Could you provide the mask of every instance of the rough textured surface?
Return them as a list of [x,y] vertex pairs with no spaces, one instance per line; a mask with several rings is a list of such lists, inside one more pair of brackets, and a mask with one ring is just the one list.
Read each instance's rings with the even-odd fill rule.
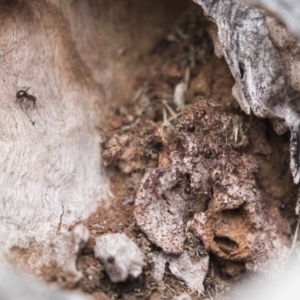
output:
[[300,2],[296,0],[243,0],[241,1],[251,5],[259,6],[267,11],[272,13],[278,17],[282,22],[286,24],[289,30],[299,37],[300,37],[300,22],[299,24],[300,16]]
[[[103,164],[105,167],[115,165],[123,172],[127,174],[135,171],[139,171],[143,170],[147,167],[144,162],[145,157],[144,149],[146,144],[153,148],[155,143],[155,125],[152,121],[148,121],[144,124],[143,120],[139,120],[130,126],[124,126],[119,130],[108,140],[102,153],[103,160]],[[149,151],[148,157],[154,156],[156,155]]]
[[[108,181],[103,171],[99,154],[100,148],[100,137],[96,127],[100,125],[99,118],[101,112],[99,105],[103,96],[100,86],[90,76],[87,68],[76,48],[70,29],[68,20],[55,4],[45,1],[15,1],[2,3],[0,11],[1,25],[0,54],[1,94],[0,124],[1,146],[0,162],[2,167],[0,182],[1,237],[0,256],[4,256],[14,263],[22,261],[22,253],[28,256],[23,262],[27,269],[32,271],[48,264],[52,259],[48,248],[54,237],[67,231],[69,226],[88,217],[109,194]],[[16,98],[16,92],[25,87],[30,87],[29,93],[37,98],[35,108],[25,99],[22,106]]]
[[299,92],[300,90],[300,40],[288,31],[285,26],[274,17],[267,14],[266,19],[266,25],[268,29],[269,35],[281,58],[284,68],[284,70],[288,78],[290,84],[293,89]]
[[[231,71],[236,83],[233,88],[233,95],[240,105],[243,110],[249,115],[251,109],[256,116],[271,118],[276,132],[282,133],[289,129],[291,130],[291,170],[296,184],[300,181],[300,125],[299,102],[300,96],[299,91],[293,89],[289,82],[289,78],[285,72],[284,65],[279,55],[268,34],[263,11],[250,7],[239,2],[228,0],[224,1],[194,0],[203,8],[205,13],[213,23],[210,29],[214,41],[216,54],[224,57]],[[289,58],[293,60],[293,56]]]
[[148,171],[141,182],[140,188],[135,199],[135,215],[138,226],[145,232],[149,240],[163,249],[167,253],[179,254],[182,253],[185,237],[183,217],[184,217],[186,204],[184,199],[177,190],[172,190],[172,187],[175,186],[182,176],[181,165],[179,158],[174,163],[174,167],[168,170],[158,169]]
[[86,244],[89,238],[89,232],[87,228],[82,224],[78,224],[70,231],[64,233],[54,238],[51,244],[51,249],[53,249],[55,253],[53,258],[56,262],[57,267],[59,267],[65,274],[70,276],[70,279],[76,282],[82,277],[82,272],[78,271],[76,265],[78,258]]
[[97,238],[94,250],[95,256],[103,265],[106,272],[109,276],[112,282],[120,282],[124,281],[131,276],[135,278],[139,276],[142,272],[142,268],[144,264],[144,255],[134,242],[128,238],[125,234],[107,234]]
[[[39,32],[39,38],[45,42],[35,46],[37,38],[24,35],[18,40],[24,54],[31,56],[30,64],[22,67],[22,55],[18,61],[11,58],[4,41],[1,55],[3,66],[7,62],[7,72],[16,70],[19,63],[25,77],[32,73],[29,92],[33,95],[45,90],[46,98],[38,96],[36,110],[41,111],[40,103],[46,108],[42,112],[47,116],[49,100],[56,105],[51,106],[52,117],[47,124],[56,128],[56,119],[61,120],[59,113],[65,104],[72,104],[63,112],[74,111],[69,115],[64,115],[65,124],[78,122],[77,110],[85,109],[96,114],[87,118],[94,129],[101,128],[109,139],[110,134],[105,131],[107,125],[114,129],[133,124],[137,118],[154,122],[156,128],[175,119],[170,108],[177,114],[173,99],[175,95],[179,106],[192,103],[196,95],[212,96],[219,104],[223,104],[240,117],[233,119],[239,144],[250,141],[249,147],[243,147],[242,151],[254,153],[250,148],[255,147],[261,171],[256,177],[262,191],[267,193],[263,203],[267,207],[278,207],[282,203],[288,208],[280,213],[285,216],[293,204],[293,196],[290,196],[289,155],[285,153],[288,134],[278,137],[274,135],[267,121],[243,115],[236,104],[231,98],[232,78],[223,59],[218,59],[213,56],[212,46],[205,31],[202,18],[197,16],[185,18],[181,25],[173,23],[174,10],[182,13],[176,0],[132,0],[110,1],[103,0],[73,1],[51,1],[62,14],[65,22],[61,30],[55,31],[55,39],[48,33],[60,24],[61,15],[53,7],[43,6],[46,12],[53,15],[53,23],[45,23],[45,32]],[[115,157],[117,168],[110,167],[112,190],[116,196],[111,207],[100,207],[83,223],[89,228],[92,239],[102,234],[126,232],[145,254],[147,263],[144,269],[144,276],[114,285],[103,272],[99,262],[94,257],[90,246],[82,252],[75,265],[77,243],[73,244],[72,226],[66,225],[59,226],[60,217],[41,219],[46,223],[51,221],[49,226],[50,234],[45,237],[46,241],[53,240],[53,236],[60,235],[62,240],[56,244],[64,245],[73,258],[70,264],[60,256],[60,262],[83,274],[76,286],[98,298],[101,289],[112,299],[152,298],[151,293],[160,293],[162,298],[170,299],[183,293],[191,293],[192,298],[197,297],[183,283],[166,270],[163,280],[167,288],[160,292],[150,272],[153,255],[161,251],[149,242],[135,225],[133,215],[133,208],[130,203],[146,167],[155,168],[158,159],[161,167],[168,168],[168,153],[163,148],[164,143],[162,134],[155,145],[152,141],[139,145],[147,135],[141,136],[135,132],[128,145],[135,143],[129,150],[142,149],[143,155],[118,157],[122,150]],[[40,80],[43,70],[48,73],[54,70],[58,82],[63,81],[64,72],[68,72],[68,59],[72,60],[70,64],[77,69],[77,59],[70,59],[78,52],[91,80],[100,86],[95,95],[95,106],[87,104],[85,97],[78,97],[78,102],[82,105],[56,97],[58,88],[65,95],[59,84]],[[233,268],[234,261],[229,263],[212,255],[205,284],[205,298],[215,298],[227,289],[225,281],[228,276],[237,276],[243,268]],[[43,240],[35,243],[34,238],[38,235],[38,231],[26,232],[30,240],[28,248],[12,247],[10,251],[12,263],[18,263],[14,256],[23,258],[22,264],[29,270],[38,262],[45,264],[54,256],[48,243]],[[34,35],[40,23],[48,20],[42,12],[31,13],[35,8],[39,9],[42,4],[35,0],[1,1],[3,10],[8,11],[6,5],[13,5],[22,18],[21,26]],[[193,197],[179,191],[187,201],[185,207],[184,224],[193,217],[193,209],[198,213],[202,213],[201,203],[195,203]],[[43,270],[39,275],[47,275],[48,281],[56,281],[61,286],[66,286],[66,276],[55,268]],[[25,157],[16,155],[19,164],[26,164],[29,156],[34,156],[38,147],[30,139],[29,143],[15,146],[24,146]],[[32,185],[27,173],[21,175],[11,182],[12,187],[20,181],[17,187],[20,194],[31,189],[22,189],[22,184],[28,182],[34,192],[40,185]],[[28,122],[35,126],[30,114],[34,110],[29,101],[16,104]],[[85,86],[81,77],[72,68],[71,73],[82,85],[70,85],[71,92],[78,91],[81,96],[82,89],[89,94],[90,88]],[[73,42],[66,55],[61,55],[59,46],[60,34]],[[70,138],[72,134],[61,129],[60,138],[75,147],[85,141]],[[65,199],[73,188],[64,188],[66,177],[57,179],[63,186],[50,195],[58,198],[61,190]],[[187,236],[184,245],[184,250],[194,251],[204,247],[197,238],[191,245]],[[238,133],[242,132],[241,120],[247,120],[251,133],[241,140]],[[83,158],[97,168],[92,156],[83,149],[78,162],[80,166]],[[49,64],[46,70],[38,63],[41,53],[46,53]],[[56,57],[63,57],[62,64],[53,59],[50,49],[55,48]],[[72,178],[76,187],[81,184],[76,173]],[[134,94],[139,95],[142,88],[144,106]],[[168,34],[163,33],[164,23],[171,28]],[[133,91],[130,85],[141,70],[137,80]],[[29,200],[19,205],[32,205],[26,193],[23,198]],[[181,83],[186,81],[188,89],[183,99],[184,88]],[[107,107],[113,115],[113,120],[105,114]],[[7,110],[7,122],[16,121],[9,116],[11,111]],[[195,3],[191,11],[202,13]],[[159,43],[153,43],[153,36],[160,36]],[[181,8],[189,5],[189,1],[182,0]],[[139,122],[136,127],[142,129],[146,122]],[[258,134],[257,124],[265,125]],[[86,199],[82,198],[82,202],[90,208]],[[186,78],[186,73],[190,73],[190,83]],[[256,141],[256,137],[261,137],[262,144]],[[18,88],[24,88],[18,86],[12,93],[13,97]],[[1,18],[1,25],[5,25],[5,19]],[[4,91],[8,83],[2,82]],[[14,128],[14,124],[10,124],[6,129]],[[138,163],[138,169],[133,165],[134,161]],[[17,229],[22,233],[22,224]],[[40,210],[35,202],[34,209]],[[96,133],[97,143],[101,141]],[[190,229],[187,234],[194,236]],[[9,36],[2,33],[1,38]],[[95,156],[97,163],[100,156]],[[63,164],[56,169],[64,168]],[[33,221],[32,215],[27,215]]]
[[[183,2],[171,7],[166,15],[164,8],[167,4],[157,0],[151,2],[135,0],[109,2],[105,0],[73,1],[58,1],[54,0],[40,1],[33,0],[19,1],[1,1],[0,16],[1,21],[0,56],[1,97],[0,120],[1,150],[0,161],[2,168],[0,183],[1,236],[0,257],[42,277],[46,274],[40,268],[53,266],[56,251],[49,251],[49,246],[53,244],[53,239],[60,235],[62,239],[67,238],[70,227],[88,217],[110,194],[108,180],[102,165],[100,152],[103,135],[108,126],[107,118],[131,93],[130,85],[134,82],[136,74],[145,68],[145,64],[137,64],[141,55],[147,52],[157,38],[184,7]],[[30,94],[36,97],[36,106],[26,99],[21,102],[16,99],[17,90],[28,88]],[[150,7],[153,14],[148,14]],[[76,280],[78,274],[74,274]]]
[[153,275],[158,282],[162,282],[165,270],[166,263],[169,263],[169,268],[172,274],[178,278],[178,279],[183,280],[188,287],[190,289],[194,292],[197,292],[199,296],[203,293],[204,289],[203,282],[207,274],[208,269],[209,257],[208,255],[201,257],[191,258],[187,251],[184,251],[180,256],[167,255],[161,252],[156,259],[153,270]]
[[[98,213],[103,221],[99,224],[95,218],[94,228],[101,233],[123,231],[136,242],[145,255],[147,264],[144,269],[145,286],[128,295],[145,299],[170,299],[183,293],[189,293],[193,299],[197,299],[197,295],[171,273],[170,263],[162,262],[161,269],[165,271],[158,282],[153,281],[152,270],[155,260],[164,249],[186,252],[192,257],[203,256],[206,252],[201,237],[206,240],[207,249],[217,254],[210,253],[209,269],[204,282],[204,297],[208,299],[220,298],[237,280],[242,280],[245,269],[265,271],[278,265],[281,257],[272,265],[278,249],[283,248],[282,254],[286,253],[285,243],[293,234],[295,226],[295,218],[293,212],[297,189],[293,183],[289,165],[289,132],[277,136],[268,120],[258,119],[252,114],[248,116],[241,111],[238,104],[232,97],[231,92],[234,81],[224,59],[213,57],[210,41],[203,45],[206,35],[201,32],[204,28],[201,17],[184,19],[183,25],[174,24],[169,34],[151,52],[153,63],[147,72],[138,77],[132,100],[128,105],[117,110],[111,124],[112,128],[105,146],[105,159],[108,158],[116,200],[113,209]],[[212,97],[224,110],[224,114],[216,107],[216,114],[221,113],[219,126],[225,129],[218,134],[224,134],[231,152],[218,161],[221,167],[223,184],[227,179],[230,184],[222,186],[208,180],[207,185],[215,191],[199,195],[201,191],[191,188],[191,176],[172,173],[170,169],[173,165],[171,160],[176,158],[173,152],[179,152],[179,172],[186,155],[178,136],[178,118],[191,114],[190,107],[199,96]],[[134,209],[139,211],[140,222],[147,226],[149,241],[131,221],[132,200],[141,187],[141,180],[145,175],[145,189],[148,181],[151,188],[139,198],[141,207]],[[214,159],[204,159],[203,155],[196,153],[194,163],[200,163],[190,170],[193,174],[204,170],[204,175],[215,169],[209,165]],[[259,229],[251,228],[251,205],[262,212],[264,224],[269,232]],[[188,69],[190,73],[188,88],[183,98],[177,87],[185,80],[185,74]],[[209,138],[198,134],[197,127],[194,132],[197,136],[197,141],[191,141],[200,149]],[[250,199],[237,193],[244,184],[249,191]],[[236,184],[237,177],[242,177],[237,188],[233,192],[229,190],[231,184]],[[207,217],[203,227],[193,215],[205,217],[207,212]],[[235,209],[221,209],[230,205],[234,207],[241,202],[245,204]],[[124,147],[117,142],[128,137],[128,144]],[[246,180],[239,173],[242,169],[250,178]],[[174,185],[168,188],[163,188],[163,181]],[[163,254],[177,259],[181,254]],[[224,203],[224,194],[229,192],[228,203]],[[274,245],[270,245],[270,237],[275,234]],[[255,174],[251,171],[250,160],[254,169],[260,169]],[[253,196],[256,192],[258,205],[254,204]],[[192,139],[192,132],[181,131]],[[252,239],[253,235],[257,245],[257,255]],[[179,230],[180,244],[176,239],[177,228]],[[178,110],[178,104],[185,106],[183,111]],[[226,172],[233,171],[230,181]],[[180,182],[174,184],[173,178],[179,178]],[[196,5],[192,7],[195,14],[198,10]],[[103,286],[108,284],[102,278]],[[205,128],[205,123],[197,126]],[[165,191],[165,195],[160,195],[160,191]],[[250,265],[253,257],[255,265]],[[262,239],[258,239],[260,230]],[[210,135],[215,130],[208,130]],[[150,298],[148,291],[153,291]],[[248,242],[244,236],[250,237]],[[270,223],[275,222],[275,228]],[[228,259],[231,252],[233,257]],[[182,231],[179,224],[183,224]],[[279,245],[275,243],[279,238]],[[261,240],[266,237],[266,242]]]
[[71,292],[60,290],[56,290],[40,282],[36,281],[31,278],[25,277],[20,275],[13,271],[8,269],[0,268],[0,299],[11,300],[16,300],[20,299],[25,300],[91,300],[92,298],[87,295],[79,294],[74,293],[76,292]]
[[267,270],[273,265],[275,260],[279,262],[286,257],[287,252],[284,230],[280,228],[283,224],[278,213],[270,211],[268,215],[263,210],[262,198],[255,181],[254,174],[258,169],[257,163],[253,157],[239,154],[233,147],[240,147],[243,141],[242,133],[233,118],[229,118],[213,100],[201,98],[178,121],[174,131],[169,132],[168,148],[169,154],[169,165],[148,171],[141,182],[135,201],[135,215],[138,226],[144,231],[149,239],[167,253],[179,254],[183,252],[183,247],[186,234],[186,223],[194,214],[194,219],[190,224],[195,233],[203,242],[207,250],[224,259],[245,262],[248,269],[255,270]]

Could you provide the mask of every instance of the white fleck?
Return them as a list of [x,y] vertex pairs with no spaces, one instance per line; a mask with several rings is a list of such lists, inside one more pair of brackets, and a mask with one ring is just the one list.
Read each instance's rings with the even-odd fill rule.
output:
[[187,83],[183,81],[176,85],[174,92],[174,102],[176,106],[177,110],[181,110],[183,109],[185,105],[185,101],[184,96],[187,89]]
[[192,300],[191,296],[185,293],[178,296],[174,297],[173,296],[173,300]]

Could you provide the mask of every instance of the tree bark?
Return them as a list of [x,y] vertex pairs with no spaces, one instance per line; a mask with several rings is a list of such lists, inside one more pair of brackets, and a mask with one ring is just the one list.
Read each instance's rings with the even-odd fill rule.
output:
[[[167,3],[128,0],[109,2],[102,0],[78,1],[27,1],[1,1],[0,11],[1,27],[0,47],[1,97],[0,117],[1,145],[0,161],[2,168],[0,176],[0,185],[1,237],[0,256],[12,263],[23,267],[41,276],[39,270],[53,262],[71,272],[77,278],[74,253],[74,233],[68,231],[71,226],[87,218],[110,195],[108,179],[101,164],[101,150],[102,134],[107,128],[107,119],[113,109],[128,99],[135,76],[144,66],[137,67],[136,60],[152,46],[152,42],[179,13],[183,5],[173,5],[165,18]],[[86,236],[83,231],[79,236],[79,241],[84,240]],[[73,260],[67,268],[68,254]],[[154,12],[148,15],[149,8]],[[144,36],[143,31],[150,32]]]

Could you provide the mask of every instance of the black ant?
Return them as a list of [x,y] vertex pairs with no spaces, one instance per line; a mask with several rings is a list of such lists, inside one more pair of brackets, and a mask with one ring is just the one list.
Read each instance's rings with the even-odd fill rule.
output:
[[193,200],[192,190],[190,186],[190,174],[186,174],[184,177],[186,182],[187,182],[187,186],[184,188],[184,192],[186,196],[185,198],[181,193],[177,192],[181,197],[181,198],[187,202],[188,206],[188,212],[190,213],[194,211],[194,209],[192,207],[192,198]]
[[16,93],[16,97],[21,103],[25,98],[28,101],[32,101],[33,103],[34,108],[36,104],[36,97],[32,95],[29,94],[28,91],[30,88],[30,87],[25,90],[20,90]]

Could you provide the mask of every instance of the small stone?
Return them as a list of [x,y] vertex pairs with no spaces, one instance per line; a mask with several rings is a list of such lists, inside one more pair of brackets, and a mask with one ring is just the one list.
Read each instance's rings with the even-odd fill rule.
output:
[[142,268],[144,264],[144,255],[134,242],[130,239],[124,234],[107,234],[96,238],[96,244],[94,250],[95,257],[100,261],[109,277],[112,282],[123,282],[130,276],[135,278],[139,276],[142,272]]

